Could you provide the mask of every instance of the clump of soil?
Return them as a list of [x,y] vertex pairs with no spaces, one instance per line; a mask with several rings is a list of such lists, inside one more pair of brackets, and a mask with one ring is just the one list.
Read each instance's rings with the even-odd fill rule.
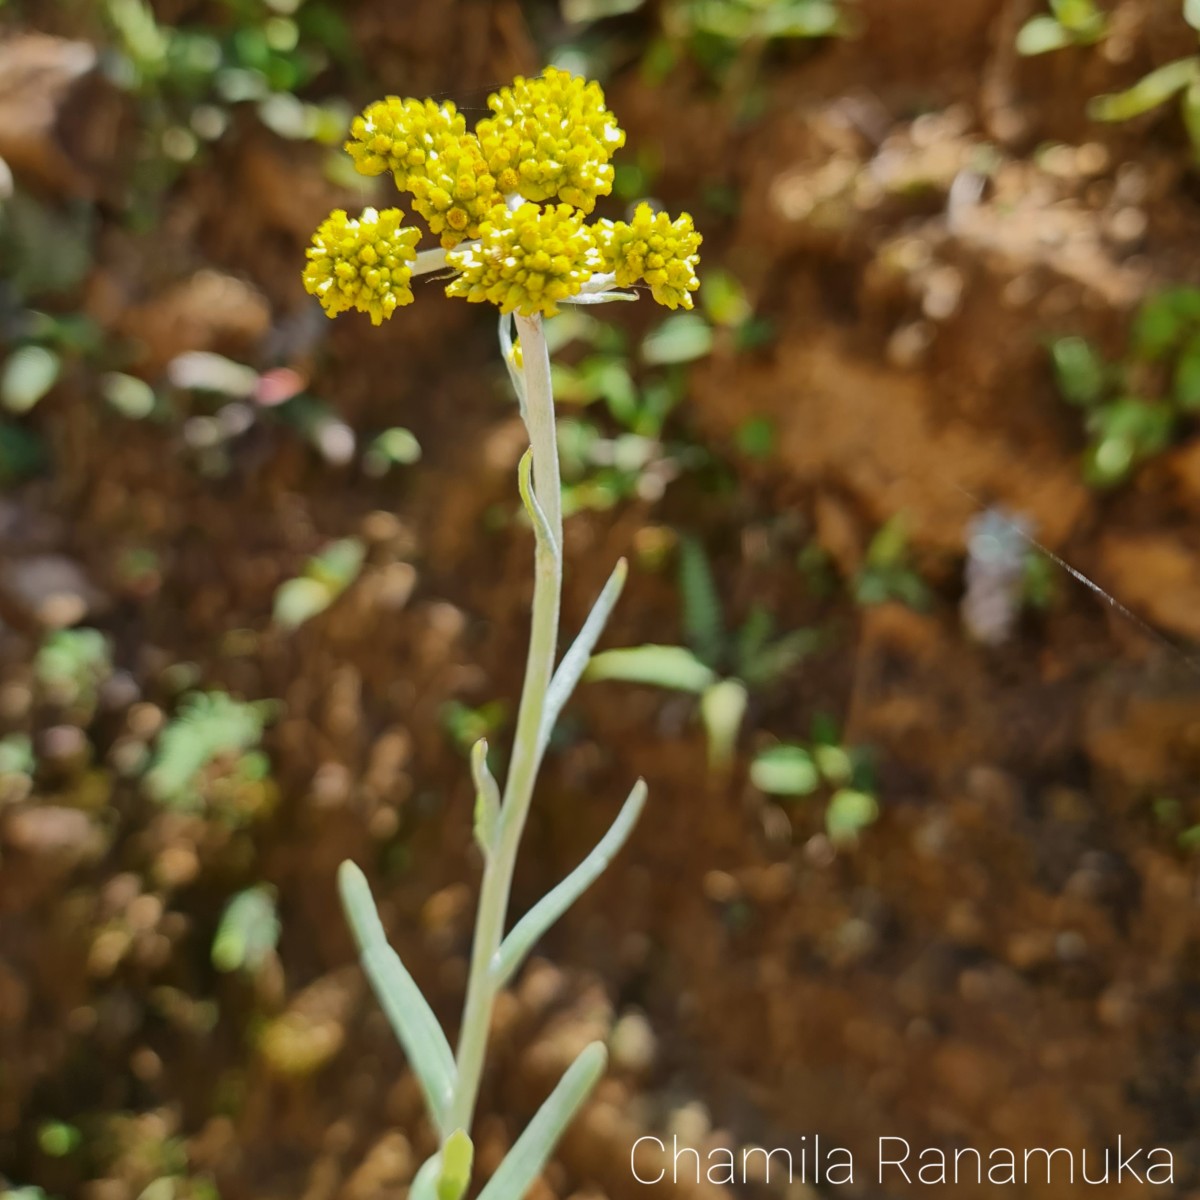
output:
[[[1081,481],[1082,423],[1056,394],[1044,342],[1069,332],[1118,348],[1139,298],[1162,283],[1196,278],[1200,217],[1182,125],[1170,105],[1130,128],[1089,124],[1085,101],[1191,49],[1185,24],[1143,0],[1115,4],[1120,47],[1019,60],[1011,45],[1028,5],[860,0],[858,38],[766,49],[753,114],[685,53],[662,79],[637,68],[660,15],[655,5],[613,24],[609,99],[630,140],[662,159],[654,190],[705,232],[703,268],[733,273],[774,336],[756,349],[726,343],[692,366],[672,433],[703,445],[718,469],[683,474],[664,495],[570,518],[565,629],[574,630],[619,554],[636,564],[606,645],[679,640],[674,575],[647,549],[688,531],[708,546],[732,624],[763,603],[781,628],[821,627],[824,648],[753,700],[734,768],[712,776],[692,707],[654,689],[584,688],[538,792],[513,902],[521,912],[587,853],[637,775],[650,783],[649,807],[623,856],[551,936],[499,1009],[475,1145],[488,1172],[583,1043],[608,1036],[615,1064],[536,1191],[538,1196],[637,1196],[630,1147],[644,1133],[698,1147],[790,1146],[818,1134],[870,1163],[881,1135],[944,1148],[1169,1146],[1182,1190],[1200,1179],[1195,866],[1185,834],[1200,822],[1200,672],[1186,656],[1200,614],[1200,479],[1195,429],[1107,495]],[[149,232],[123,214],[128,139],[145,115],[98,74],[93,20],[64,6],[38,34],[8,27],[0,40],[0,151],[44,241],[83,236],[91,260],[44,308],[86,315],[121,358],[78,354],[21,426],[40,438],[47,464],[0,496],[0,732],[29,737],[36,769],[0,771],[0,1179],[94,1200],[132,1200],[165,1178],[176,1196],[362,1198],[402,1191],[433,1144],[416,1086],[359,972],[335,897],[334,871],[349,856],[368,869],[394,943],[451,1032],[461,1003],[479,865],[471,844],[469,774],[445,712],[518,695],[533,555],[513,494],[521,431],[497,367],[492,320],[429,286],[384,330],[315,318],[299,282],[307,234],[333,205],[362,203],[327,176],[325,150],[275,135],[248,113],[163,192]],[[555,5],[360,2],[346,16],[365,76],[330,74],[317,91],[454,95],[468,109],[497,81],[539,67],[536,36],[562,35]],[[198,812],[148,799],[139,773],[189,687],[281,702],[264,738],[271,776],[230,796],[237,756],[209,764]],[[1051,603],[1022,612],[1003,645],[976,644],[959,616],[968,525],[991,505],[1026,518],[1039,540],[1133,612],[1056,572]],[[135,421],[101,399],[113,369],[161,385],[180,355],[202,351],[250,364],[262,387],[298,390],[325,403],[289,423],[264,403],[218,453],[195,440],[202,409]],[[749,759],[772,739],[803,740],[820,713],[834,718],[844,744],[872,749],[881,817],[852,847],[829,843],[820,800],[780,803],[749,785]],[[220,974],[209,954],[227,900],[259,882],[273,887],[283,936],[256,972]],[[293,631],[271,619],[277,589],[334,538],[363,545],[363,569],[328,609]],[[902,513],[910,562],[932,597],[924,609],[854,600],[875,532]],[[102,630],[111,658],[69,694],[48,687],[36,657],[55,628]],[[361,446],[397,424],[417,435],[422,463],[375,477],[360,470]],[[5,349],[28,337],[17,296],[4,294]],[[774,434],[769,454],[748,454],[740,431],[766,417]],[[160,3],[163,21],[201,20],[203,5]],[[638,333],[658,318],[642,311],[612,317]],[[892,1194],[861,1172],[854,1194]],[[668,1195],[716,1192],[666,1179]],[[825,591],[797,564],[822,561]],[[777,1180],[748,1188],[798,1197]]]

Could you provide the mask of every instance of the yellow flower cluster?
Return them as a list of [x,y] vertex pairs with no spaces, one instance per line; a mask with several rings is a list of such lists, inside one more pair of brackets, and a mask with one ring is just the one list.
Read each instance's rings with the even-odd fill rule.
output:
[[624,145],[625,135],[606,106],[600,85],[549,67],[541,77],[532,80],[520,77],[487,99],[494,116],[480,121],[476,131],[489,167],[504,193],[519,193],[524,199],[541,202],[555,197],[586,214],[593,210],[597,197],[611,193],[614,173],[609,161],[614,151]]
[[649,285],[655,301],[671,309],[693,307],[692,293],[700,287],[696,272],[702,236],[695,230],[690,214],[684,213],[674,221],[664,212],[654,212],[648,204],[638,205],[632,223],[603,221],[597,224],[596,239],[607,270],[613,272],[618,286],[627,288],[642,280]]
[[589,228],[584,224],[582,214],[567,204],[544,206],[525,202],[512,211],[505,210],[501,219],[482,224],[478,243],[464,245],[447,253],[447,263],[460,272],[447,287],[448,295],[465,297],[469,302],[492,302],[503,312],[515,312],[525,316],[555,314],[557,303],[579,293],[583,286],[602,265]]
[[[631,222],[584,223],[599,197],[610,193],[613,181],[612,155],[625,141],[599,86],[552,67],[536,79],[519,78],[487,99],[491,114],[471,133],[453,103],[388,97],[369,106],[354,120],[346,147],[360,173],[373,176],[389,172],[446,251],[446,262],[460,273],[447,286],[447,294],[494,303],[505,312],[554,314],[557,303],[578,294],[595,274],[611,274],[622,288],[644,280],[656,301],[671,308],[692,306],[700,240],[687,213],[674,221],[642,204]],[[355,221],[336,211],[320,227],[309,250],[304,284],[331,316],[353,307],[369,314],[376,324],[413,298],[409,286],[420,230],[401,227],[401,211],[368,209]],[[422,270],[435,269],[424,256]]]
[[465,120],[450,101],[439,105],[432,100],[402,99],[391,96],[368,106],[352,123],[350,137],[345,146],[360,173],[373,177],[391,170],[398,190],[407,192],[411,179],[423,177],[443,153],[465,135]]
[[356,219],[350,219],[344,210],[336,210],[319,227],[308,250],[304,281],[307,292],[317,297],[325,311],[331,317],[352,308],[370,315],[373,324],[378,325],[398,308],[413,301],[410,283],[412,263],[415,259],[420,230],[401,226],[404,215],[400,209],[388,209],[381,212],[369,207]]

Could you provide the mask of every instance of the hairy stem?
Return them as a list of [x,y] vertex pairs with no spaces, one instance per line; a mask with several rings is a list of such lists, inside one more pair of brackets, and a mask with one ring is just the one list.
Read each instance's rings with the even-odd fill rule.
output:
[[487,857],[480,893],[462,1026],[456,1060],[456,1085],[448,1128],[470,1130],[480,1083],[494,1000],[499,987],[496,958],[503,936],[516,857],[532,798],[542,752],[540,730],[556,654],[562,583],[562,519],[559,470],[549,358],[540,316],[516,318],[523,358],[526,422],[532,447],[535,494],[554,538],[551,546],[539,549],[536,564],[530,641],[510,767],[503,796],[498,837],[493,852]]

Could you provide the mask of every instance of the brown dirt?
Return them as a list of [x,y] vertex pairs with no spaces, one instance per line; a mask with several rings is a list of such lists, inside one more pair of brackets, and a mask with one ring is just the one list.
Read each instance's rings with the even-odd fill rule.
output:
[[[995,651],[972,644],[959,619],[965,524],[987,503],[1028,514],[1040,539],[1180,646],[1200,637],[1200,491],[1195,433],[1109,496],[1082,485],[1080,422],[1056,397],[1042,343],[1048,332],[1082,332],[1116,352],[1132,306],[1155,283],[1197,279],[1200,216],[1182,130],[1172,107],[1128,129],[1089,125],[1084,101],[1189,48],[1173,5],[1121,0],[1122,60],[1091,51],[1021,62],[1007,48],[1032,4],[863,0],[861,39],[767,53],[764,112],[749,122],[687,61],[653,87],[634,62],[653,14],[619,25],[625,52],[607,91],[633,145],[661,150],[663,199],[696,212],[706,259],[737,274],[776,338],[750,354],[723,346],[693,369],[678,429],[729,461],[735,486],[719,493],[685,477],[657,504],[638,502],[568,522],[566,627],[575,628],[614,561],[662,525],[698,532],[712,551],[730,616],[766,602],[783,628],[822,623],[830,645],[755,703],[730,779],[707,777],[701,733],[686,708],[652,690],[592,686],[575,700],[580,735],[551,757],[531,821],[514,899],[521,911],[589,849],[635,776],[647,778],[652,802],[622,858],[551,936],[501,1008],[477,1133],[479,1163],[492,1166],[580,1045],[611,1030],[652,1030],[651,1049],[618,1060],[535,1195],[634,1197],[628,1148],[642,1132],[720,1146],[793,1146],[816,1132],[869,1162],[881,1134],[928,1146],[1171,1146],[1180,1196],[1200,1187],[1200,953],[1195,862],[1153,812],[1155,799],[1177,800],[1183,825],[1200,821],[1200,672],[1162,640],[1063,574],[1055,603]],[[478,864],[471,847],[469,778],[441,723],[442,705],[517,695],[532,549],[510,514],[519,431],[498,379],[491,319],[428,288],[383,333],[349,317],[310,333],[298,269],[309,230],[344,195],[323,176],[323,157],[246,121],[171,187],[152,234],[125,230],[104,162],[34,153],[12,167],[49,207],[100,196],[95,266],[61,308],[82,307],[108,334],[142,343],[129,369],[152,379],[184,349],[297,368],[359,435],[403,423],[423,444],[422,465],[378,482],[324,460],[288,428],[264,423],[238,443],[224,479],[205,478],[174,426],[124,420],[103,407],[92,368],[76,367],[27,420],[49,443],[54,470],[0,497],[4,569],[46,554],[67,556],[106,600],[87,620],[110,634],[129,685],[87,727],[92,755],[40,775],[33,795],[0,808],[0,1177],[91,1200],[136,1200],[174,1136],[226,1200],[398,1195],[431,1145],[414,1084],[354,961],[332,881],[345,856],[368,867],[393,941],[449,1027],[460,1004]],[[111,765],[147,704],[168,705],[164,668],[194,661],[205,685],[285,702],[268,740],[279,807],[246,833],[154,809]],[[364,0],[347,8],[369,78],[353,103],[387,90],[472,97],[537,61],[537,38],[555,35],[553,6]],[[882,816],[852,851],[831,851],[816,802],[779,806],[745,781],[751,752],[769,736],[803,739],[816,712],[836,715],[847,743],[874,747]],[[874,530],[902,511],[933,608],[856,607],[848,585],[818,597],[793,564],[814,539],[847,585]],[[215,974],[207,955],[227,895],[257,879],[276,886],[284,929],[277,959],[251,984]],[[331,537],[366,539],[367,569],[333,608],[291,635],[269,626],[273,592]],[[32,701],[38,618],[6,600],[0,637],[0,719],[42,745],[72,717]],[[677,597],[664,574],[636,568],[606,645],[677,637]],[[38,1149],[37,1128],[50,1117],[78,1122],[91,1149],[59,1160]],[[738,454],[735,433],[749,415],[773,418],[778,446],[765,462]],[[978,203],[951,189],[985,149],[995,164]],[[156,576],[133,586],[118,567],[131,548],[156,552]],[[889,1195],[863,1167],[848,1195]],[[735,217],[705,202],[718,186],[736,192]],[[1086,148],[1053,158],[1034,153],[1046,139]],[[49,32],[78,36],[88,25],[58,15]],[[38,146],[60,137],[47,116]]]

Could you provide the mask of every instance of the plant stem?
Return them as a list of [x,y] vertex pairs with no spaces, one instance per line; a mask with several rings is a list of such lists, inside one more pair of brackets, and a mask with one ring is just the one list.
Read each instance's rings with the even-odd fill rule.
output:
[[562,584],[562,520],[559,467],[548,351],[540,316],[516,318],[522,352],[525,389],[525,417],[533,452],[534,490],[554,537],[553,546],[537,554],[529,649],[509,772],[506,781],[496,844],[487,856],[480,893],[465,1004],[456,1062],[456,1082],[448,1129],[470,1130],[479,1088],[495,996],[498,990],[495,961],[503,936],[517,854],[541,760],[540,729],[556,655]]

